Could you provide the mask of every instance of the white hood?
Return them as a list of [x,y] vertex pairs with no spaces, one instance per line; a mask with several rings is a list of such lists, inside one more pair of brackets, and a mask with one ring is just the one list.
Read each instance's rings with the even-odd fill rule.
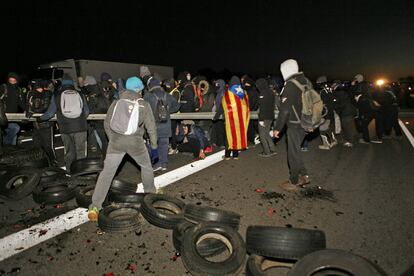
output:
[[280,69],[283,77],[285,81],[290,77],[293,75],[298,73],[299,71],[298,64],[296,60],[292,59],[288,59],[281,64]]

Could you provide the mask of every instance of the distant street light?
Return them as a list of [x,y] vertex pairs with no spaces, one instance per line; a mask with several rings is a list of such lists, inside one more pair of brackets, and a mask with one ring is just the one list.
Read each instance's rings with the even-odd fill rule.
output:
[[379,86],[381,86],[385,84],[385,80],[383,79],[379,79],[376,81],[376,85]]

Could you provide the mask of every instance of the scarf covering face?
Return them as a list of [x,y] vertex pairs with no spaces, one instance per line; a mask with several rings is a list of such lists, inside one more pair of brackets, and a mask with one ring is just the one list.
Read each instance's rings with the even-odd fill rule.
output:
[[230,88],[225,92],[222,100],[222,104],[224,111],[224,115],[226,128],[227,144],[229,150],[243,150],[247,148],[247,132],[249,121],[249,107],[248,96],[244,92],[241,86],[240,81],[237,77],[233,77],[230,82]]

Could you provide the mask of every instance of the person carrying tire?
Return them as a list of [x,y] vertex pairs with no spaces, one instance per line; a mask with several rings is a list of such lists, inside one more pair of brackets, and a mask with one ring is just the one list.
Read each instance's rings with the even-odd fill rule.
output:
[[145,131],[147,132],[150,140],[152,157],[157,151],[157,128],[150,104],[143,100],[141,92],[144,88],[142,81],[137,77],[130,77],[126,83],[126,90],[120,91],[120,99],[113,102],[110,107],[104,122],[104,126],[109,142],[103,170],[100,174],[92,197],[92,203],[89,207],[88,218],[92,221],[97,221],[100,210],[104,201],[117,170],[125,155],[129,154],[141,168],[141,176],[145,193],[155,193],[156,189],[154,182],[154,175],[152,166],[148,151],[145,145],[143,136]]

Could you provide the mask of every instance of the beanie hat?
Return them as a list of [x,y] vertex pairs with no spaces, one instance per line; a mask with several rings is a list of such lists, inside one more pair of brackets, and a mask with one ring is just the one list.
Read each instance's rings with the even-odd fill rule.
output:
[[151,75],[151,73],[148,67],[146,66],[141,66],[140,69],[140,77],[143,78],[145,76]]
[[101,81],[108,81],[112,79],[111,75],[109,73],[103,72],[100,77],[101,79]]
[[142,91],[144,88],[144,86],[141,80],[137,77],[131,77],[127,79],[126,85],[126,89],[131,90],[137,92]]
[[19,77],[17,73],[13,72],[9,72],[8,74],[8,78],[12,78],[16,79],[17,83],[19,81]]
[[357,74],[356,76],[355,74],[354,80],[355,80],[360,83],[361,82],[365,79],[364,78],[362,74]]
[[74,82],[72,78],[69,74],[65,73],[62,78],[61,85],[64,86],[74,85]]
[[154,77],[153,77],[149,80],[148,84],[148,88],[150,89],[157,86],[160,86],[161,84],[160,80]]
[[84,86],[92,85],[96,85],[97,83],[96,79],[92,76],[88,75],[89,76],[86,76],[83,83],[84,83]]
[[280,65],[280,69],[283,77],[285,81],[293,75],[299,72],[298,65],[297,61],[293,59],[289,59],[285,61]]

